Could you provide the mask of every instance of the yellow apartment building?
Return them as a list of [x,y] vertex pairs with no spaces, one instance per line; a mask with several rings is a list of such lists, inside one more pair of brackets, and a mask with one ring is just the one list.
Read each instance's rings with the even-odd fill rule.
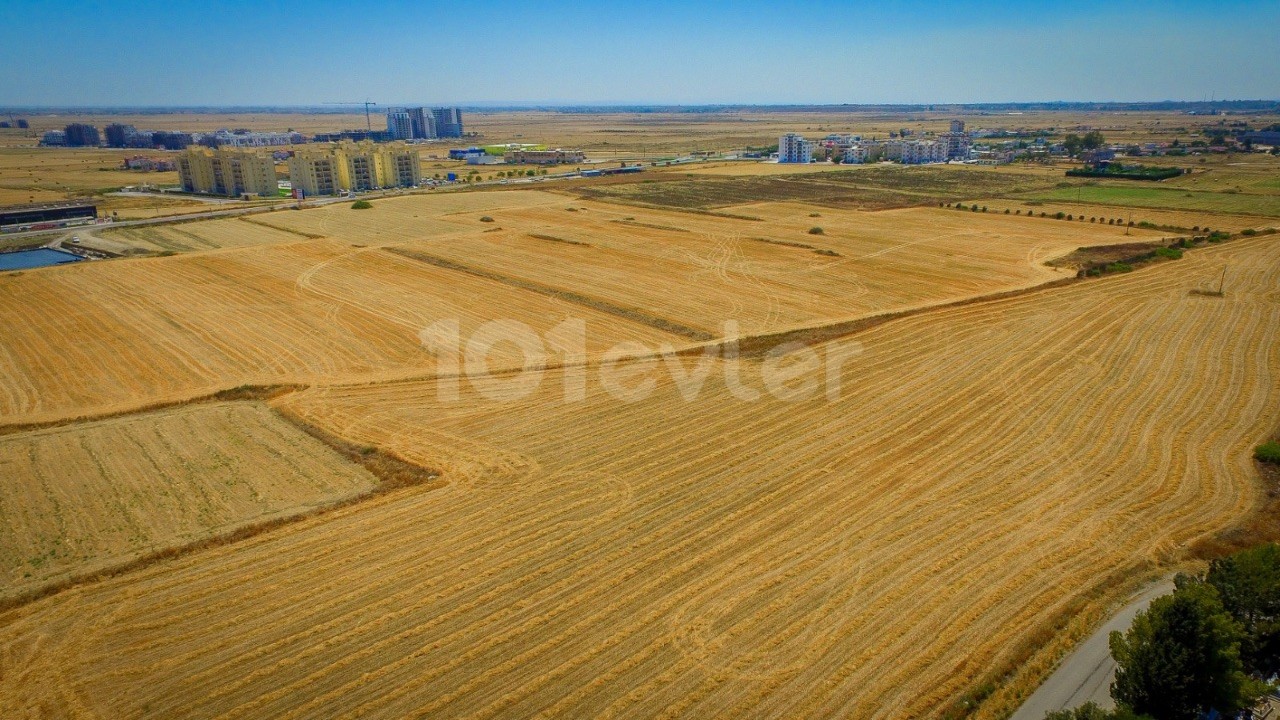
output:
[[359,192],[387,188],[417,186],[421,180],[420,160],[416,150],[401,142],[380,144],[367,141],[355,142],[344,141],[337,143],[298,148],[289,160],[289,173],[293,185],[307,196],[332,195],[348,190]]
[[232,197],[247,195],[274,197],[279,194],[274,159],[269,151],[245,148],[223,148],[215,149],[199,146],[191,146],[177,156],[175,162],[183,189],[188,192],[222,195]]

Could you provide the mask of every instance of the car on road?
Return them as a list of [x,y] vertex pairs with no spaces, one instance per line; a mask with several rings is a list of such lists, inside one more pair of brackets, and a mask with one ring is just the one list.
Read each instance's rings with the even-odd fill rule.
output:
[[79,244],[81,241],[79,237],[80,236],[73,236],[70,241],[74,244]]

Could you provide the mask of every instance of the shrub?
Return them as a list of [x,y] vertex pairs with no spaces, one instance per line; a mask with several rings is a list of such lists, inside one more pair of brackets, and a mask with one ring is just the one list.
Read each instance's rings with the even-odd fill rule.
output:
[[351,209],[357,210],[370,209],[373,207],[369,201],[365,200],[357,200],[352,204]]
[[815,226],[808,229],[808,234],[815,235],[823,235],[824,231],[822,227]]
[[1264,462],[1280,464],[1280,442],[1270,441],[1256,447],[1254,455],[1255,459]]
[[1246,228],[1241,231],[1242,236],[1253,236],[1257,234],[1256,230],[1252,228]]
[[483,216],[479,218],[480,223],[481,222],[490,223],[495,222],[493,218],[489,216]]
[[1131,271],[1134,269],[1130,264],[1122,262],[1114,262],[1109,264],[1105,268],[1106,272],[1117,272],[1126,273]]
[[972,204],[969,209],[973,212],[977,212],[979,208],[976,204]]
[[1061,211],[1059,211],[1053,216],[1057,219],[1061,220],[1065,218],[1065,214]]
[[1174,247],[1159,247],[1154,252],[1157,257],[1168,259],[1180,259],[1183,255],[1182,250]]
[[1010,209],[1006,208],[1004,211],[1004,214],[1010,214]]
[[1070,221],[1074,220],[1074,219],[1073,215],[1069,214],[1066,216],[1066,220]]
[[815,212],[809,214],[809,217],[821,217],[820,213]]

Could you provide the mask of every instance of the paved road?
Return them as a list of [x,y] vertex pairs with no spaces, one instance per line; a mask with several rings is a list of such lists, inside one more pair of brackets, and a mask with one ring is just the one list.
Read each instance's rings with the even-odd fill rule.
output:
[[1109,636],[1112,631],[1123,631],[1129,628],[1138,612],[1146,608],[1155,597],[1173,592],[1172,579],[1166,579],[1143,590],[1061,662],[1054,672],[1027,700],[1010,720],[1042,720],[1047,712],[1074,708],[1091,701],[1106,709],[1115,707],[1108,692],[1117,667],[1109,654]]

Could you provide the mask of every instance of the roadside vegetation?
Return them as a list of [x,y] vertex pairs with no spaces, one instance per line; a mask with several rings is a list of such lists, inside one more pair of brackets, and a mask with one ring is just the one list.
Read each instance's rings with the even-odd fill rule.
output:
[[1156,599],[1126,633],[1113,632],[1109,643],[1118,668],[1110,693],[1119,708],[1106,712],[1091,704],[1073,710],[1048,713],[1045,720],[1188,720],[1249,710],[1265,693],[1275,690],[1264,681],[1280,671],[1280,545],[1267,544],[1212,561],[1206,573],[1197,576],[1179,575],[1174,593]]

